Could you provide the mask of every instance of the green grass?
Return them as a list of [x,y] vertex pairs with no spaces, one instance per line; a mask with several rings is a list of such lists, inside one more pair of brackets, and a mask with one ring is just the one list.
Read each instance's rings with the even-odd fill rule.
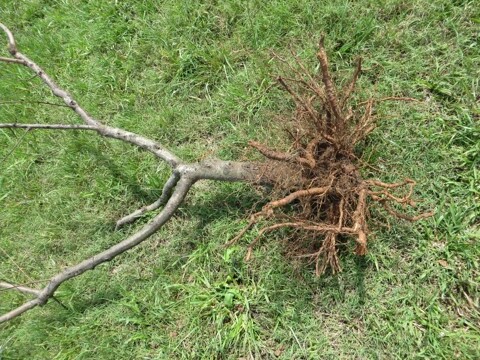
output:
[[[0,359],[374,359],[406,358],[473,359],[480,358],[480,213],[479,38],[480,8],[472,1],[431,0],[401,1],[189,1],[116,1],[3,1],[1,6],[0,19],[15,32],[19,49],[39,63],[89,111],[104,122],[155,138],[189,161],[214,156],[229,160],[254,156],[245,144],[250,138],[280,144],[284,136],[276,116],[293,109],[285,94],[275,88],[266,91],[280,70],[271,57],[271,50],[288,57],[290,46],[315,70],[316,40],[325,32],[330,60],[339,81],[346,78],[357,56],[363,56],[366,69],[359,83],[363,96],[410,96],[423,99],[423,103],[382,103],[376,108],[381,122],[365,145],[365,158],[379,169],[366,171],[364,175],[391,181],[412,177],[419,182],[417,197],[425,199],[420,208],[436,208],[435,217],[414,225],[396,221],[372,210],[373,237],[364,260],[348,252],[342,254],[343,273],[314,278],[312,268],[284,258],[278,235],[272,234],[256,248],[253,261],[244,263],[245,246],[254,234],[228,250],[219,246],[241,229],[249,209],[260,199],[254,189],[242,184],[198,183],[174,219],[143,245],[60,287],[57,296],[67,309],[52,301],[0,327]],[[61,269],[101,250],[133,233],[140,223],[115,233],[114,220],[147,203],[154,201],[168,175],[167,167],[135,148],[88,133],[1,131],[0,141],[0,278],[19,283],[45,279]],[[78,123],[78,119],[67,109],[31,103],[35,101],[58,101],[27,70],[15,65],[0,64],[0,118],[2,122]],[[22,295],[1,291],[0,312],[5,312],[26,299]]]

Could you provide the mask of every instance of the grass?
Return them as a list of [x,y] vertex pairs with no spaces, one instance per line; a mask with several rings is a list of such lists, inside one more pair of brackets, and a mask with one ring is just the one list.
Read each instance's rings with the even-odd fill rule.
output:
[[[0,359],[238,359],[242,358],[289,359],[411,358],[472,359],[480,358],[480,230],[480,219],[479,32],[480,12],[474,1],[421,0],[411,1],[234,1],[170,2],[28,1],[4,0],[0,19],[15,32],[20,49],[41,65],[88,110],[103,121],[155,138],[189,161],[215,155],[226,160],[253,156],[246,144],[249,139],[278,143],[284,140],[276,115],[292,110],[292,105],[278,88],[266,91],[280,69],[270,58],[271,49],[287,57],[290,46],[314,69],[315,42],[323,31],[327,37],[327,49],[339,80],[346,77],[357,55],[364,57],[365,71],[360,81],[364,96],[412,96],[423,100],[420,104],[382,103],[376,110],[383,120],[364,148],[366,159],[379,169],[364,174],[389,181],[412,177],[419,182],[417,196],[425,199],[422,208],[436,208],[435,218],[414,225],[386,219],[382,214],[372,213],[374,236],[364,259],[343,253],[343,273],[314,278],[312,268],[283,258],[278,234],[272,234],[256,249],[253,261],[242,262],[248,237],[230,249],[218,247],[243,227],[246,213],[259,200],[257,192],[243,184],[198,183],[175,218],[144,244],[117,259],[60,287],[57,296],[67,309],[53,302],[0,327]],[[61,269],[122,239],[142,224],[114,232],[113,221],[157,197],[169,170],[147,154],[126,145],[86,133],[30,132],[0,130],[0,260],[0,278],[19,283],[45,279]],[[78,122],[77,118],[64,108],[36,104],[32,101],[57,101],[27,70],[14,65],[0,64],[0,116],[3,122]],[[4,290],[0,294],[0,312],[4,312],[25,298]]]

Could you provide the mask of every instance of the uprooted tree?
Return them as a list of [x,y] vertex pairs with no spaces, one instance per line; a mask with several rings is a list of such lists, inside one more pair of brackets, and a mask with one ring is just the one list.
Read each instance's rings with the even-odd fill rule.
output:
[[140,135],[118,128],[105,125],[87,113],[69,93],[59,87],[45,71],[18,50],[13,34],[5,25],[0,24],[7,37],[10,57],[0,57],[0,62],[27,66],[58,97],[82,119],[83,125],[2,123],[0,128],[23,129],[30,131],[35,129],[92,131],[101,136],[117,139],[146,150],[170,166],[173,172],[163,188],[160,198],[152,204],[143,207],[117,221],[117,227],[133,222],[146,212],[163,208],[151,221],[125,240],[79,263],[66,268],[51,278],[42,290],[0,280],[0,288],[20,291],[34,298],[0,317],[0,323],[10,320],[35,307],[46,303],[62,283],[108,261],[143,242],[167,222],[182,203],[192,185],[199,180],[236,181],[271,185],[270,201],[250,217],[248,225],[226,245],[234,243],[255,226],[259,227],[258,236],[248,245],[246,259],[250,258],[254,244],[267,233],[280,229],[287,229],[290,247],[297,256],[307,258],[315,263],[315,273],[320,276],[328,267],[334,272],[339,271],[338,244],[350,239],[356,242],[356,255],[366,255],[369,230],[367,224],[368,208],[377,204],[394,217],[414,222],[433,214],[425,213],[412,217],[398,211],[396,207],[416,206],[412,198],[415,182],[409,178],[397,183],[387,183],[377,180],[364,180],[360,172],[362,165],[361,156],[355,149],[376,126],[372,110],[376,101],[395,100],[414,100],[407,98],[372,99],[359,103],[353,108],[348,104],[361,71],[361,59],[357,63],[351,81],[338,93],[329,72],[327,58],[322,37],[317,55],[321,71],[321,77],[313,76],[293,53],[294,65],[276,55],[278,60],[285,63],[294,73],[295,78],[279,77],[278,82],[294,101],[296,109],[286,129],[290,139],[290,148],[286,153],[252,140],[249,144],[266,158],[264,162],[238,162],[213,159],[194,163],[186,163],[158,142]]

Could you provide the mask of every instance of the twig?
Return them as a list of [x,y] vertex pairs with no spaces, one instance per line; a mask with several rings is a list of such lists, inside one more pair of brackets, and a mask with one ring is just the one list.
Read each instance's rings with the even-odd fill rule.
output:
[[98,131],[99,127],[95,125],[77,125],[55,124],[33,124],[11,123],[0,123],[0,128],[20,128],[29,130],[38,129],[64,130],[94,130]]
[[356,68],[348,85],[344,91],[344,94],[341,103],[343,108],[347,102],[354,91],[356,83],[361,72],[362,58],[358,58]]
[[17,59],[12,58],[0,57],[0,62],[13,63],[17,64],[26,65],[24,61]]
[[16,285],[6,282],[0,281],[0,288],[4,289],[5,290],[15,290],[28,294],[38,296],[40,295],[40,290],[35,289],[27,287],[20,285]]
[[323,187],[312,188],[301,190],[296,191],[283,198],[279,200],[273,201],[264,206],[264,211],[271,210],[275,208],[284,206],[301,197],[316,195],[322,195],[326,194],[331,187],[331,185]]
[[15,55],[16,51],[17,51],[16,46],[15,40],[13,35],[11,32],[4,24],[0,23],[0,28],[4,31],[7,36],[8,46],[8,51],[9,51],[11,55]]
[[315,162],[297,155],[293,155],[286,153],[273,150],[262,144],[258,142],[254,141],[249,141],[249,145],[256,149],[265,156],[270,159],[275,160],[289,162],[297,162],[312,168],[315,166]]
[[10,320],[28,310],[38,305],[43,305],[52,297],[59,286],[64,282],[72,278],[83,274],[85,271],[90,270],[103,263],[109,261],[115,257],[136,246],[152,235],[157,230],[166,222],[167,222],[182,202],[194,181],[190,178],[186,177],[179,180],[175,190],[163,210],[150,223],[146,225],[139,231],[128,238],[106,250],[87,259],[76,265],[67,268],[53,277],[44,289],[40,291],[36,299],[32,300],[5,314],[0,317],[0,323]]
[[151,152],[168,163],[170,166],[174,167],[182,161],[175,155],[158,143],[152,140],[130,132],[117,128],[103,125],[84,110],[79,104],[69,93],[58,86],[46,73],[41,67],[31,60],[25,55],[19,52],[16,46],[13,35],[7,27],[0,23],[0,28],[6,33],[8,40],[8,49],[12,56],[34,72],[50,89],[54,95],[62,99],[66,105],[74,111],[87,125],[98,126],[98,132],[105,136],[120,139],[126,142],[129,142]]
[[386,183],[379,180],[372,179],[368,180],[364,180],[366,184],[385,188],[396,188],[401,187],[407,184],[411,184],[414,185],[417,183],[413,180],[408,178],[403,181],[404,182],[398,183]]
[[325,97],[325,92],[318,84],[312,76],[298,56],[291,49],[291,53],[294,58],[295,58],[296,62],[303,72],[303,74],[307,76],[309,81],[310,81],[310,87],[314,92],[319,99],[319,100],[324,101]]
[[327,97],[328,102],[332,111],[334,115],[337,120],[338,132],[342,133],[344,126],[344,119],[339,108],[338,103],[335,87],[331,79],[328,68],[328,62],[326,53],[324,45],[324,36],[322,36],[319,42],[319,52],[317,53],[317,57],[319,61],[322,72],[322,79],[325,86]]
[[151,204],[143,207],[124,217],[117,221],[115,229],[117,229],[126,224],[130,223],[134,221],[142,215],[147,212],[152,211],[157,209],[167,201],[169,196],[170,196],[171,192],[177,183],[179,181],[180,177],[178,173],[174,172],[170,177],[165,184],[163,188],[162,193],[158,200]]
[[20,103],[24,104],[25,103],[30,104],[32,103],[37,104],[54,106],[61,107],[69,107],[63,104],[59,104],[43,101],[34,101],[20,100],[16,100],[14,101],[0,101],[0,104],[15,104]]
[[367,189],[360,189],[359,195],[356,209],[353,216],[355,223],[353,227],[357,232],[357,246],[355,251],[357,255],[365,255],[367,252],[367,235],[367,227],[365,219],[367,193]]
[[180,159],[165,149],[155,141],[125,130],[100,124],[101,123],[93,123],[89,125],[77,125],[55,124],[29,124],[8,123],[4,124],[0,124],[0,128],[26,128],[28,132],[29,129],[63,130],[92,130],[97,131],[100,135],[120,140],[137,146],[152,153],[158,157],[164,160],[174,168],[181,163]]
[[398,212],[392,209],[386,202],[382,202],[382,204],[386,211],[392,215],[398,218],[411,222],[415,222],[422,219],[428,218],[436,214],[435,213],[434,211],[433,211],[417,215],[418,216],[409,216],[405,214],[401,213]]

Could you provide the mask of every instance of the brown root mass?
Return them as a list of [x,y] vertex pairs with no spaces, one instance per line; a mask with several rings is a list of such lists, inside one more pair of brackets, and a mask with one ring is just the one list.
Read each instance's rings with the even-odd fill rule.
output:
[[[296,105],[292,128],[287,131],[291,140],[291,149],[286,152],[278,151],[258,142],[250,141],[250,145],[272,162],[274,167],[286,169],[285,174],[274,186],[275,199],[266,204],[261,211],[252,215],[249,224],[230,243],[234,243],[261,220],[273,220],[273,224],[261,228],[256,238],[249,245],[246,260],[250,259],[253,247],[264,234],[284,228],[292,230],[292,250],[297,256],[311,259],[315,264],[315,275],[320,275],[329,267],[333,273],[341,270],[338,254],[338,245],[342,239],[354,239],[356,243],[356,255],[367,254],[367,239],[369,232],[367,221],[368,209],[373,204],[378,204],[395,217],[410,221],[415,221],[433,215],[427,212],[412,218],[393,209],[397,205],[415,207],[412,197],[415,181],[408,179],[398,183],[386,183],[376,180],[363,180],[360,172],[362,163],[354,148],[376,127],[372,111],[376,100],[372,99],[359,103],[354,109],[348,105],[361,71],[361,59],[357,63],[351,79],[339,94],[329,73],[327,56],[322,37],[317,55],[321,71],[321,78],[310,75],[306,68],[294,54],[297,67],[277,56],[279,60],[287,65],[295,74],[295,78],[278,77],[278,83],[289,93]],[[415,100],[408,98],[390,98],[378,100]],[[287,175],[293,172],[298,175],[293,179]]]

